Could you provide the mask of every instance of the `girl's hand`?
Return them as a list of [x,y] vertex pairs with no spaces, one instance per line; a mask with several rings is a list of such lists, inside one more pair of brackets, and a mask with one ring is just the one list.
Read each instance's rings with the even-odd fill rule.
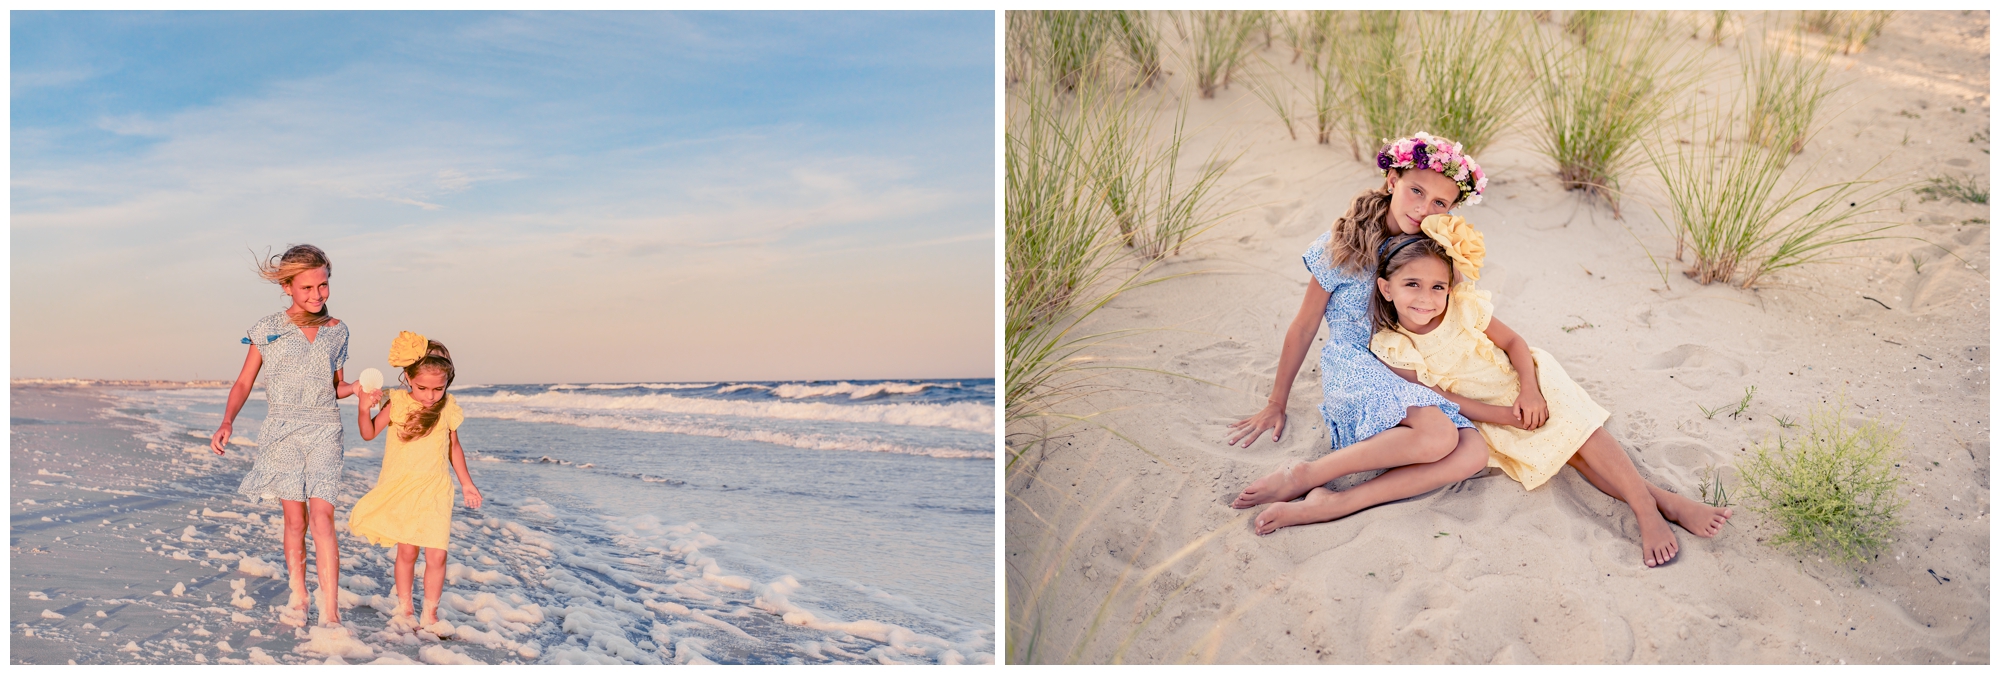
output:
[[214,453],[220,456],[225,454],[224,448],[231,435],[231,423],[225,422],[215,431],[211,438],[211,448]]
[[1524,429],[1533,430],[1538,428],[1547,422],[1549,415],[1546,402],[1538,391],[1523,391],[1512,408],[1517,421],[1517,426]]
[[1234,446],[1241,440],[1243,448],[1250,447],[1267,429],[1272,431],[1272,442],[1277,442],[1281,439],[1286,420],[1286,413],[1283,405],[1272,403],[1251,417],[1232,424],[1228,428],[1235,430],[1231,435],[1228,444]]
[[364,411],[372,409],[382,398],[382,391],[378,389],[372,391],[356,386],[356,393],[357,405]]
[[480,507],[483,501],[481,494],[477,488],[468,484],[464,490],[464,497],[466,505],[470,508],[476,509]]

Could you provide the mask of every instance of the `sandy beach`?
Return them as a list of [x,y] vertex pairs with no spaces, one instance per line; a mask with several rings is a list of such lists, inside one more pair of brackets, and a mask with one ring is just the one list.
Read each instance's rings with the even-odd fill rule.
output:
[[[1070,407],[1130,440],[1089,426],[1070,431],[1022,458],[1007,476],[1008,639],[1019,640],[1024,616],[1040,630],[1037,661],[1266,663],[1989,663],[1990,214],[1986,205],[1905,195],[1887,202],[1899,237],[1839,248],[1844,260],[1781,271],[1751,289],[1696,283],[1680,273],[1659,181],[1645,168],[1630,177],[1623,217],[1563,189],[1523,123],[1478,156],[1493,179],[1484,204],[1456,209],[1486,234],[1487,269],[1478,286],[1494,293],[1496,316],[1553,356],[1612,417],[1606,425],[1650,482],[1693,497],[1706,467],[1719,467],[1734,496],[1734,519],[1712,540],[1675,528],[1681,554],[1664,568],[1643,565],[1633,513],[1568,469],[1532,492],[1497,472],[1337,520],[1257,536],[1230,500],[1261,475],[1326,453],[1315,345],[1293,389],[1285,439],[1232,448],[1226,426],[1257,411],[1270,391],[1282,336],[1310,279],[1299,257],[1361,190],[1382,184],[1378,171],[1352,159],[1344,141],[1291,140],[1276,114],[1241,84],[1198,100],[1176,74],[1145,99],[1169,112],[1176,98],[1188,99],[1189,156],[1242,153],[1224,183],[1239,186],[1214,208],[1232,214],[1150,275],[1190,275],[1124,293],[1079,330],[1152,329],[1093,351],[1105,363],[1186,375],[1100,370],[1111,389]],[[1868,167],[1897,183],[1967,173],[1984,188],[1990,172],[1989,17],[1985,12],[1899,12],[1864,52],[1833,58],[1823,128],[1794,163],[1813,166],[1809,180],[1842,181]],[[1907,503],[1887,552],[1856,568],[1766,545],[1775,525],[1745,504],[1736,470],[1758,447],[1788,433],[1779,423],[1845,397],[1849,422],[1878,419],[1902,432]],[[1757,15],[1746,13],[1720,49],[1696,41],[1712,71],[1695,96],[1721,96],[1739,85],[1736,46]],[[1741,416],[1705,415],[1701,409],[1734,403],[1752,386],[1755,396]],[[1289,50],[1281,44],[1261,54],[1286,72]],[[1007,429],[1018,437],[1040,431],[1031,422]],[[1341,490],[1371,476],[1361,473],[1333,484]],[[1664,282],[1647,252],[1669,265]]]

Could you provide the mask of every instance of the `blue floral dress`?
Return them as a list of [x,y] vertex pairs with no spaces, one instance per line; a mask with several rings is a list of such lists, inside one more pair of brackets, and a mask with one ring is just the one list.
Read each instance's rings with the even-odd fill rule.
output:
[[1433,406],[1444,411],[1458,428],[1472,428],[1473,424],[1459,413],[1459,406],[1426,387],[1408,382],[1390,371],[1369,349],[1374,332],[1368,306],[1375,291],[1372,275],[1352,276],[1333,266],[1326,250],[1332,233],[1326,232],[1313,242],[1303,256],[1305,265],[1321,287],[1331,293],[1324,311],[1328,332],[1320,353],[1321,380],[1324,398],[1319,408],[1331,432],[1331,447],[1334,451],[1370,437],[1402,423],[1409,407]]
[[333,503],[338,493],[343,466],[342,424],[333,386],[334,374],[345,365],[349,332],[345,322],[321,327],[311,342],[283,310],[260,320],[248,330],[243,343],[257,346],[263,361],[261,371],[269,410],[260,428],[256,460],[238,490],[249,498],[305,501],[312,496]]

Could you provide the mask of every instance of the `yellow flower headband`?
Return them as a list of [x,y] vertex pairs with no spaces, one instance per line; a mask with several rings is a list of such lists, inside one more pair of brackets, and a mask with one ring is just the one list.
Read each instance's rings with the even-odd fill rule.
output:
[[1483,235],[1468,221],[1461,217],[1445,214],[1428,216],[1421,224],[1421,230],[1444,247],[1452,259],[1455,270],[1468,281],[1477,281],[1486,251],[1483,242]]
[[428,352],[429,340],[422,335],[407,331],[401,331],[392,343],[388,360],[391,365],[398,367],[406,367],[422,359]]

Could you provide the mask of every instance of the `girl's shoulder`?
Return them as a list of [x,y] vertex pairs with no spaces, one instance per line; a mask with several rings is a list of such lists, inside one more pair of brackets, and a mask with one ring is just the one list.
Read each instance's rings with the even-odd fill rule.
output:
[[1334,265],[1331,250],[1331,231],[1323,232],[1308,246],[1302,257],[1305,265],[1312,276],[1320,283],[1324,290],[1331,292],[1343,281],[1352,277]]
[[1478,290],[1470,281],[1459,285],[1452,291],[1450,315],[1472,332],[1483,333],[1490,323],[1493,314],[1492,291]]
[[282,310],[272,314],[262,317],[252,324],[246,332],[243,343],[257,346],[266,345],[282,336],[292,324],[287,314]]

